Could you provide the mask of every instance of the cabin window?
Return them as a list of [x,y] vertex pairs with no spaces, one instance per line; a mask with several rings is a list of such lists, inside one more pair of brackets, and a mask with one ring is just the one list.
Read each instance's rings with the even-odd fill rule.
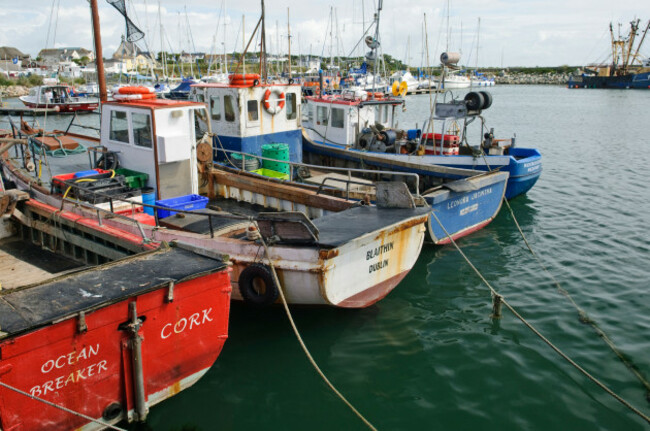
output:
[[309,123],[313,125],[314,123],[314,113],[315,107],[313,106],[308,106],[307,113]]
[[235,119],[235,114],[234,101],[233,96],[229,95],[225,95],[224,98],[224,112],[225,120],[229,122],[233,122]]
[[389,111],[389,107],[387,106],[385,106],[383,110],[383,123],[386,124],[388,123]]
[[258,104],[257,100],[248,100],[247,105],[248,121],[259,121]]
[[205,102],[205,98],[203,94],[197,93],[196,94],[196,100],[201,103],[203,103]]
[[382,107],[378,105],[376,105],[374,110],[375,112],[374,118],[375,123],[377,123],[381,122],[381,109]]
[[293,120],[297,118],[296,103],[296,94],[292,93],[286,93],[285,97],[286,99],[286,118],[289,120]]
[[128,123],[127,112],[123,111],[111,111],[110,124],[110,130],[109,139],[115,141],[126,143],[129,143],[129,136]]
[[211,117],[213,120],[220,121],[221,119],[221,100],[220,96],[211,96],[210,99],[210,111]]
[[141,147],[152,148],[152,137],[151,128],[150,115],[146,113],[132,113],[132,120],[134,139],[134,145]]
[[344,109],[338,108],[332,108],[331,111],[331,126],[334,128],[343,128],[344,126]]
[[317,109],[317,125],[322,125],[326,126],[328,124],[327,107],[322,106],[318,106]]

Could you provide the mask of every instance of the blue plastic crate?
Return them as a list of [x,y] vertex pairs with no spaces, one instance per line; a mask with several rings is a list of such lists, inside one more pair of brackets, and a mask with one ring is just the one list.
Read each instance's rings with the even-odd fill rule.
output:
[[209,198],[199,195],[191,194],[189,195],[161,200],[156,200],[155,203],[158,206],[166,207],[171,210],[167,210],[159,209],[157,211],[159,219],[165,218],[177,213],[171,209],[188,211],[206,208]]

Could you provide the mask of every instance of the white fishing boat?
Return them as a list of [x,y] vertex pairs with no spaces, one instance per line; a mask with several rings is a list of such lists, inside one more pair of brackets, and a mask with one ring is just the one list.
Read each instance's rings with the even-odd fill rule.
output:
[[63,112],[73,112],[94,111],[99,105],[99,99],[94,97],[80,96],[74,96],[69,86],[65,85],[43,85],[31,88],[28,95],[19,97],[19,98],[24,105],[31,108],[53,108]]

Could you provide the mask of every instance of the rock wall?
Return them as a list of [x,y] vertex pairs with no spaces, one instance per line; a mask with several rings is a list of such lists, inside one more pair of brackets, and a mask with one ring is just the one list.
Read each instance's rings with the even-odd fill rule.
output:
[[29,92],[29,88],[24,86],[14,85],[10,86],[4,86],[0,87],[0,97],[7,98],[17,97],[27,95]]
[[505,76],[499,76],[495,77],[495,83],[498,84],[532,85],[566,85],[569,79],[569,74],[549,73],[551,74],[516,74]]

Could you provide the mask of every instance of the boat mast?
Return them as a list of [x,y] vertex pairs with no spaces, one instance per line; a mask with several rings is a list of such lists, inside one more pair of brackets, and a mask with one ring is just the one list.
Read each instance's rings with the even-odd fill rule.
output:
[[623,65],[623,73],[626,74],[630,59],[630,55],[633,47],[635,38],[637,33],[638,27],[640,20],[638,19],[635,21],[630,22],[631,28],[627,43],[627,49],[624,54]]
[[[373,47],[374,67],[373,87],[373,92],[375,91],[376,79],[378,75],[379,71],[379,56],[377,52],[378,50],[379,43],[373,43]],[[375,33],[374,38],[376,42],[380,41],[379,40],[379,33],[380,13],[382,9],[383,5],[383,0],[378,0],[377,11],[375,15]]]
[[95,60],[96,64],[98,81],[100,100],[102,103],[107,101],[107,97],[106,82],[104,72],[103,55],[102,51],[99,16],[97,4],[97,0],[90,0],[92,16],[93,29],[95,52]]
[[290,81],[292,79],[291,64],[291,41],[290,22],[289,11],[289,7],[287,7],[287,20],[288,42],[288,76]]
[[631,60],[632,62],[636,60],[640,49],[643,44],[647,33],[650,28],[650,20],[649,20],[640,42],[639,43],[636,50],[634,55]]

